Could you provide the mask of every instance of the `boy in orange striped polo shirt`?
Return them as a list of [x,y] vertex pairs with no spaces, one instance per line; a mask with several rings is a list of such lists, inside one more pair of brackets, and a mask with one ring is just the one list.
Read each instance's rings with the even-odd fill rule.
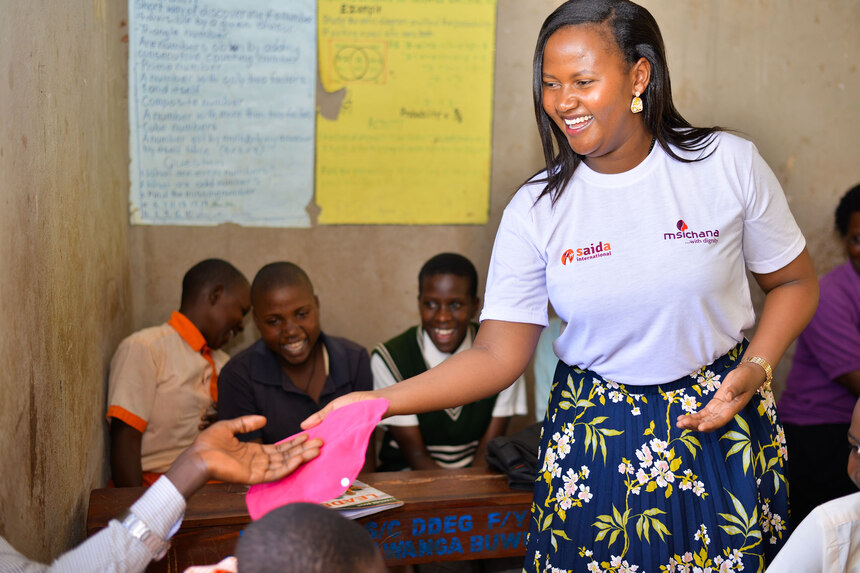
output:
[[212,412],[217,401],[217,374],[229,358],[220,348],[243,329],[242,323],[250,307],[250,288],[247,279],[232,265],[220,259],[207,259],[195,265],[184,275],[180,308],[162,325],[141,330],[123,340],[113,357],[110,369],[107,419],[110,423],[111,445],[111,468],[114,485],[119,487],[149,485],[156,480],[195,439],[208,412]]

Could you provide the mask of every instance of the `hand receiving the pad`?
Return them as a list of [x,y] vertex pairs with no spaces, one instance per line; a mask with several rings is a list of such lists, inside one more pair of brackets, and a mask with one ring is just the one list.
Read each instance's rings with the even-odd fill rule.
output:
[[266,445],[250,442],[241,442],[234,435],[238,433],[246,433],[263,427],[266,422],[265,417],[253,415],[217,422],[199,434],[192,444],[177,459],[165,475],[186,499],[207,481],[214,480],[248,484],[255,484],[279,479],[291,473],[302,464],[319,456],[322,439],[307,440],[305,436],[273,445]]

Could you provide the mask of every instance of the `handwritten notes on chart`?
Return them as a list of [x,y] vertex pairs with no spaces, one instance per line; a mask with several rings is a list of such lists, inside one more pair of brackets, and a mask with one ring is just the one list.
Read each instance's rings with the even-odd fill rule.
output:
[[305,209],[312,198],[316,71],[316,4],[314,0],[241,0],[129,0],[129,91],[132,223],[146,224],[211,225],[229,221],[250,226],[308,227],[310,222]]
[[322,98],[343,98],[336,113],[319,113],[317,129],[316,190],[321,222],[339,224],[415,224],[484,223],[488,218],[496,0],[318,0],[319,56],[321,81],[326,92]]

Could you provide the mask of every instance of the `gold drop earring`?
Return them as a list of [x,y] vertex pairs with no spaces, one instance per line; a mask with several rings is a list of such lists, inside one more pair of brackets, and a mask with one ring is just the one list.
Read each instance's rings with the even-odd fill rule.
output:
[[640,92],[636,91],[632,100],[630,108],[632,113],[636,114],[643,111],[643,103],[640,97]]

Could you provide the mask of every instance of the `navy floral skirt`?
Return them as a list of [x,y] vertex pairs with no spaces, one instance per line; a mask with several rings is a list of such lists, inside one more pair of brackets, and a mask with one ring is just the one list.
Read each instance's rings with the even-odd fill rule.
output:
[[528,549],[524,571],[642,573],[712,571],[763,571],[787,537],[788,505],[785,469],[787,457],[783,430],[777,419],[773,394],[762,389],[728,425],[710,434],[676,428],[676,416],[699,410],[707,404],[728,372],[737,366],[747,345],[745,341],[711,364],[688,376],[667,384],[648,386],[626,386],[604,379],[594,373],[558,363],[538,453],[544,464],[538,473],[532,507]]

